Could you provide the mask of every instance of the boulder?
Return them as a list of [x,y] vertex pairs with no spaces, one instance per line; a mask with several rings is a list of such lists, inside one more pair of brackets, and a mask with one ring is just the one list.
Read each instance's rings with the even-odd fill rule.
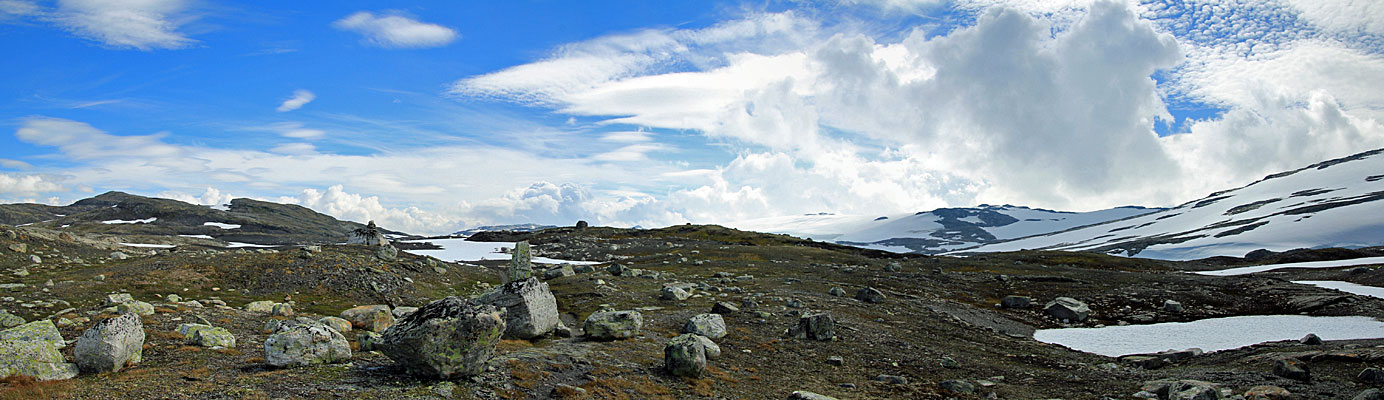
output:
[[938,384],[941,389],[951,392],[958,393],[974,393],[975,387],[973,384],[964,380],[944,380]]
[[708,360],[714,360],[719,358],[722,353],[720,347],[713,341],[709,338],[699,335],[694,335],[698,341],[704,348],[705,355]]
[[721,315],[717,314],[699,314],[689,319],[682,327],[681,333],[689,333],[703,336],[714,339],[724,337],[727,333],[726,325]]
[[1075,322],[1085,321],[1091,311],[1085,303],[1069,297],[1059,297],[1044,306],[1044,312],[1060,320]]
[[886,296],[880,291],[871,287],[864,287],[857,291],[855,298],[858,300],[870,303],[882,303],[886,300]]
[[0,376],[28,376],[40,381],[61,380],[73,378],[78,375],[79,370],[76,364],[65,362],[58,343],[62,342],[60,335],[56,342],[43,335],[16,334],[0,332],[7,338],[0,339]]
[[369,331],[360,331],[356,336],[360,347],[360,351],[374,351],[378,350],[378,344],[381,342],[382,336],[377,333]]
[[337,317],[328,316],[320,318],[320,319],[317,321],[341,333],[350,332],[352,329],[352,323],[342,318]]
[[1310,333],[1305,336],[1299,340],[1299,343],[1306,345],[1319,345],[1323,344],[1323,340],[1319,336],[1314,333]]
[[837,398],[829,396],[818,394],[813,392],[805,391],[795,391],[788,396],[788,400],[838,400]]
[[0,328],[6,328],[6,329],[18,326],[26,323],[26,320],[22,317],[11,314],[8,311],[0,310]]
[[724,315],[735,313],[740,311],[739,307],[736,306],[732,303],[722,301],[724,302],[716,302],[713,306],[711,310],[712,313]]
[[1282,387],[1267,385],[1251,387],[1244,395],[1245,400],[1288,400],[1296,398],[1292,393]]
[[1220,398],[1220,387],[1214,383],[1194,380],[1181,380],[1173,383],[1168,387],[1167,398],[1171,400],[1216,400]]
[[115,252],[110,253],[109,258],[116,260],[124,260],[128,258],[128,257],[129,256],[122,252],[117,251]]
[[106,297],[106,305],[115,305],[129,302],[134,301],[133,297],[127,293],[115,293],[113,294],[108,294]]
[[1165,300],[1163,307],[1164,311],[1171,313],[1181,313],[1184,311],[1184,307],[1180,302],[1172,300]]
[[833,296],[842,297],[846,296],[846,292],[842,289],[839,287],[832,287],[828,292],[829,294]]
[[506,329],[505,320],[493,305],[473,303],[459,297],[448,297],[430,303],[411,314],[384,332],[375,348],[416,375],[448,379],[471,376],[481,373]]
[[1000,305],[1004,308],[1027,308],[1031,306],[1031,298],[1024,296],[1010,295],[1002,298]]
[[206,327],[191,331],[191,335],[187,337],[187,343],[199,346],[213,348],[234,348],[236,345],[236,337],[226,329],[221,327]]
[[559,317],[555,298],[546,283],[531,277],[526,279],[507,283],[477,299],[478,303],[485,304],[504,309],[505,327],[504,338],[529,339],[545,335],[553,331],[559,321]]
[[186,338],[190,337],[196,330],[211,328],[212,326],[208,324],[194,323],[183,323],[178,326],[177,331],[180,335]]
[[274,308],[275,302],[266,300],[260,301],[254,301],[246,304],[243,307],[244,310],[252,312],[257,312],[268,313],[272,312]]
[[0,341],[26,341],[49,342],[58,348],[64,347],[66,344],[55,324],[50,320],[45,319],[28,323],[0,331]]
[[8,248],[12,251],[19,253],[25,253],[27,250],[27,245],[23,243],[16,243],[8,245]]
[[622,276],[630,273],[631,269],[619,263],[615,263],[607,267],[606,270],[608,273],[614,276]]
[[1306,363],[1296,359],[1279,359],[1274,361],[1273,373],[1278,376],[1290,379],[1302,381],[1310,381],[1310,371]]
[[596,340],[611,340],[628,338],[636,336],[640,333],[643,323],[642,315],[638,311],[628,310],[624,311],[604,311],[591,314],[583,323],[582,329],[586,338]]
[[142,348],[145,338],[142,321],[138,314],[126,313],[117,317],[101,320],[85,331],[77,341],[74,350],[74,357],[79,369],[85,372],[118,372],[128,363],[137,363],[142,361]]
[[678,301],[685,300],[690,297],[690,294],[685,290],[679,287],[671,286],[664,286],[661,291],[661,299]]
[[396,321],[418,310],[418,307],[398,306],[400,307],[396,307],[391,311]]
[[273,316],[293,317],[294,311],[290,304],[282,303],[275,303],[270,312]]
[[116,312],[121,313],[133,313],[142,316],[152,315],[155,313],[155,309],[152,304],[141,301],[132,301],[118,304],[115,307]]
[[675,376],[698,378],[705,372],[707,359],[705,352],[705,347],[697,338],[696,334],[683,334],[672,339],[667,343],[664,350],[665,358],[665,367],[669,373]]
[[834,320],[829,312],[811,314],[802,316],[797,325],[789,329],[789,336],[801,339],[807,339],[823,341],[828,341],[834,339]]
[[393,246],[388,244],[384,244],[375,249],[375,256],[381,260],[386,261],[393,261],[397,260],[398,256],[398,249]]
[[384,332],[388,327],[392,325],[395,321],[389,306],[385,305],[368,305],[355,307],[344,311],[340,314],[341,318],[351,322],[353,328],[360,329],[364,329],[380,333]]
[[561,266],[549,269],[544,273],[544,279],[549,280],[563,277],[572,276],[576,274],[571,265],[563,264]]
[[348,359],[352,356],[349,344],[342,334],[314,320],[305,318],[283,321],[271,335],[264,342],[266,364],[276,367],[284,367],[331,363]]
[[1384,370],[1372,367],[1370,368],[1366,368],[1357,375],[1357,380],[1365,383],[1374,384],[1384,384]]

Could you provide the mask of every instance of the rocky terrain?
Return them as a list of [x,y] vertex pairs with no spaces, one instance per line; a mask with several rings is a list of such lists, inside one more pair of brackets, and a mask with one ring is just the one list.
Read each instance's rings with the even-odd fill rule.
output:
[[[1178,262],[1052,251],[998,253],[963,258],[901,254],[718,227],[689,225],[647,230],[563,227],[531,232],[480,232],[471,239],[508,242],[513,261],[451,262],[415,255],[388,245],[302,245],[235,249],[191,243],[160,249],[127,247],[108,234],[38,226],[0,227],[0,274],[4,274],[0,324],[11,329],[0,333],[1,398],[613,398],[617,399],[930,398],[1349,398],[1383,385],[1384,340],[1282,341],[1205,354],[1195,351],[1118,358],[1080,352],[1032,338],[1039,329],[1133,325],[1245,315],[1384,316],[1384,300],[1290,282],[1302,279],[1326,279],[1378,285],[1384,273],[1372,266],[1273,271],[1243,276],[1203,276],[1184,272],[1296,259],[1333,259],[1372,255],[1377,249],[1257,254],[1257,259],[1224,258]],[[599,262],[591,265],[547,265],[526,263],[528,256]]]

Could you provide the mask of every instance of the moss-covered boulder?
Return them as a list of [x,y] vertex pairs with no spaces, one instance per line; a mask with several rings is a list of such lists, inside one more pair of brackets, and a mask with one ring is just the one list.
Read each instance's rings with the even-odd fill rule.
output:
[[704,346],[695,334],[683,334],[670,340],[666,345],[664,350],[665,356],[665,367],[669,373],[675,376],[698,378],[705,372],[707,359]]
[[234,348],[236,345],[236,337],[225,328],[217,327],[207,327],[194,330],[191,335],[187,337],[187,343],[210,348]]
[[65,343],[55,324],[51,321],[46,319],[28,323],[1,331],[0,332],[0,341],[8,340],[11,341],[44,341],[53,343],[58,348],[64,347]]
[[416,375],[448,379],[477,375],[483,371],[486,363],[493,354],[506,327],[505,322],[498,309],[491,305],[474,303],[458,297],[448,297],[433,302],[412,313],[384,332],[379,342],[374,347]]
[[76,364],[66,362],[58,346],[51,341],[41,340],[24,340],[0,339],[0,376],[29,376],[41,381],[70,379],[78,375],[78,368]]
[[583,323],[584,334],[587,338],[597,340],[611,340],[628,338],[636,336],[640,333],[643,323],[642,314],[634,310],[627,310],[623,311],[604,311],[591,314]]

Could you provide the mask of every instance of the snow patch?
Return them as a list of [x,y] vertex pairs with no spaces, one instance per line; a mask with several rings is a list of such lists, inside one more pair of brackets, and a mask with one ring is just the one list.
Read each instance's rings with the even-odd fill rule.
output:
[[179,235],[177,236],[184,237],[193,238],[210,239],[214,239],[214,238],[208,235]]
[[120,242],[120,245],[132,247],[147,248],[171,248],[176,247],[175,245],[159,244],[132,243],[131,243]]
[[1364,265],[1384,264],[1384,257],[1366,257],[1361,258],[1342,260],[1287,263],[1263,265],[1259,266],[1242,267],[1211,271],[1203,271],[1193,272],[1196,274],[1212,276],[1235,276],[1286,268],[1325,268]]
[[[501,248],[512,248],[513,242],[476,242],[463,239],[431,239],[423,240],[405,241],[409,242],[429,242],[443,247],[443,249],[417,250],[404,250],[412,254],[435,257],[440,260],[452,262],[490,260],[508,260],[512,258],[510,254],[501,253]],[[589,265],[600,264],[600,262],[563,260],[543,257],[532,257],[532,262],[542,264],[560,264]]]
[[212,226],[217,227],[221,229],[237,229],[241,227],[241,225],[237,224],[222,223],[214,222],[206,222],[202,225],[207,226]]
[[1324,288],[1331,289],[1353,294],[1380,298],[1384,298],[1384,288],[1357,284],[1349,282],[1337,281],[1292,281],[1293,283],[1311,285]]
[[1173,349],[1199,348],[1208,352],[1232,349],[1264,342],[1298,339],[1313,332],[1325,340],[1339,340],[1384,338],[1384,323],[1374,318],[1361,316],[1333,317],[1321,317],[1294,315],[1277,315],[1273,316],[1246,316],[1206,319],[1183,323],[1164,323],[1145,325],[1111,326],[1100,328],[1070,328],[1037,330],[1033,336],[1038,341],[1062,345],[1075,350],[1109,356],[1150,353]]
[[154,216],[153,218],[132,220],[113,220],[101,221],[102,224],[125,224],[148,223],[152,223],[158,219]]

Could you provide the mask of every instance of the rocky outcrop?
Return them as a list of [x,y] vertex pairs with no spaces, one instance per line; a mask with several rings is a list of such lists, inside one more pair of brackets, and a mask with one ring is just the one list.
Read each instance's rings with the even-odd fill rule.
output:
[[623,311],[602,311],[591,314],[583,323],[583,330],[586,338],[596,340],[611,340],[628,338],[636,336],[640,333],[643,323],[642,313],[632,310]]
[[118,372],[128,364],[142,361],[142,348],[145,338],[142,321],[137,314],[127,313],[114,318],[102,320],[90,328],[78,339],[74,349],[74,358],[81,371],[88,372]]
[[501,336],[506,330],[505,321],[494,306],[474,303],[458,297],[447,297],[424,306],[384,332],[377,349],[407,369],[411,374],[447,379],[470,376],[483,372],[487,360],[492,356]]
[[316,321],[304,318],[281,322],[275,332],[265,340],[264,344],[266,364],[277,367],[284,367],[331,363],[349,359],[351,355],[349,344],[342,334]]
[[491,305],[503,309],[506,326],[504,338],[529,339],[545,335],[553,331],[559,321],[557,305],[547,283],[539,281],[535,278],[531,277],[524,280],[507,283],[477,299],[479,303]]

